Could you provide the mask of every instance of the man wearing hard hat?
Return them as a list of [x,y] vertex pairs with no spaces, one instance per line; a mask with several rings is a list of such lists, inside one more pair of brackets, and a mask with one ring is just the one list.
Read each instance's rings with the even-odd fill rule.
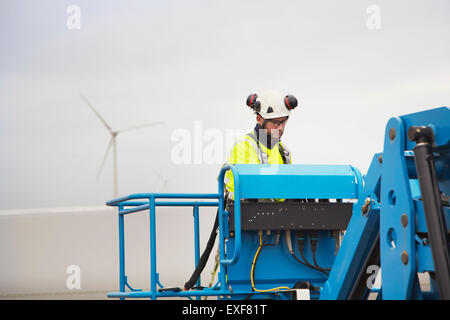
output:
[[[269,91],[259,94],[252,94],[248,96],[246,103],[256,114],[256,125],[254,130],[238,139],[235,143],[227,159],[227,164],[292,164],[291,155],[285,145],[280,142],[291,111],[298,106],[297,99],[292,95],[287,95],[274,91]],[[219,210],[218,210],[211,235],[208,241],[207,246],[193,274],[189,280],[185,285],[185,290],[189,290],[196,283],[201,272],[205,266],[210,253],[213,247],[219,224]],[[224,179],[226,190],[226,206],[230,205],[234,199],[234,184],[232,172],[228,170],[225,175]],[[219,249],[216,255],[214,273],[216,272],[219,264]],[[276,199],[273,201],[284,201],[284,199]],[[212,287],[212,279],[210,285]]]
[[[256,114],[256,125],[253,131],[243,136],[236,141],[227,159],[227,164],[292,164],[291,153],[281,141],[282,136],[291,111],[298,106],[298,102],[294,95],[288,95],[275,91],[268,91],[260,94],[252,94],[248,96],[246,103]],[[228,199],[234,200],[234,186],[232,172],[228,170],[225,177],[226,190],[228,194]]]

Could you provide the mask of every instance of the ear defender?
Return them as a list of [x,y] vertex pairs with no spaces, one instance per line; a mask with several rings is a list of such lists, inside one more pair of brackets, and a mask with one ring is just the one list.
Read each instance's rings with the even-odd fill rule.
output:
[[257,100],[257,94],[250,94],[247,99],[246,102],[247,105],[255,111],[258,112],[261,110],[261,105],[260,101]]
[[285,105],[288,110],[292,110],[296,108],[298,104],[298,102],[295,96],[289,94],[285,97],[284,101]]

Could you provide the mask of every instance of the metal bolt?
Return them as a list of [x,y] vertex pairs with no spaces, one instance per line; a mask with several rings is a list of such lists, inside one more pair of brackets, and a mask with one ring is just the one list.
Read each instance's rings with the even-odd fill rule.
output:
[[408,253],[405,251],[403,251],[401,255],[401,260],[404,265],[408,264],[409,258]]
[[389,133],[390,140],[394,140],[395,136],[396,135],[395,130],[394,128],[390,128]]
[[366,197],[364,205],[361,208],[361,213],[362,215],[366,215],[368,213],[369,207],[371,203],[371,199],[370,197]]
[[404,213],[401,217],[401,223],[404,228],[406,228],[408,224],[408,216],[405,214]]

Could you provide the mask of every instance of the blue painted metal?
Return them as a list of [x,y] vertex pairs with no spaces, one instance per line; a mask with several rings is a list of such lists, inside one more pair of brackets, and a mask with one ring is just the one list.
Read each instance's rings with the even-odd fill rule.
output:
[[156,220],[155,222],[156,216],[155,197],[151,195],[150,200],[150,245],[151,255],[150,259],[151,271],[151,281],[150,286],[152,294],[151,298],[156,300],[156,295],[157,291],[156,284],[157,275],[156,268]]
[[[408,128],[412,126],[432,126],[435,137],[435,147],[439,146],[447,148],[447,159],[442,163],[443,156],[439,159],[438,174],[440,178],[440,190],[448,195],[450,191],[448,163],[448,155],[450,144],[450,112],[448,108],[444,107],[390,119],[386,128],[383,157],[383,181],[381,190],[382,204],[382,213],[380,223],[380,246],[382,271],[383,299],[410,299],[421,298],[421,292],[416,272],[430,271],[434,269],[429,246],[417,240],[416,234],[419,230],[426,231],[426,224],[422,223],[424,215],[416,176],[409,176],[406,163],[407,153],[415,146],[414,142],[408,140],[406,136]],[[390,237],[392,233],[396,234],[395,248],[390,243]],[[407,217],[409,222],[406,226],[401,224],[401,216]],[[408,258],[406,262],[401,260],[402,254]],[[421,225],[417,226],[415,221],[421,221]],[[395,129],[395,136],[390,135]],[[383,265],[389,267],[383,269]]]
[[[232,170],[235,188],[235,212],[239,212],[233,220],[240,223],[240,203],[239,198],[273,198],[292,199],[316,198],[349,199],[356,198],[362,189],[362,177],[358,169],[352,166],[340,165],[277,165],[272,168],[268,165],[252,165],[238,164],[222,168],[219,178],[219,193],[224,192],[221,188],[224,174],[227,170]],[[287,286],[292,288],[297,281],[309,281],[315,285],[321,285],[326,279],[324,274],[300,264],[290,256],[285,244],[285,236],[281,234],[279,246],[275,247],[264,247],[258,262],[258,268],[255,272],[255,281],[259,289],[265,290],[280,286]],[[226,274],[227,278],[227,285],[238,291],[252,292],[250,281],[250,272],[252,259],[258,246],[258,237],[256,232],[241,232],[240,225],[236,229],[236,236],[228,238],[226,249],[227,254],[235,256],[238,247],[239,262],[234,258],[227,262]],[[318,236],[320,250],[317,251],[317,258],[322,268],[329,268],[334,262],[334,240],[328,232],[320,232]],[[309,241],[305,241],[305,256],[312,262],[311,251]],[[280,269],[280,265],[284,267],[280,275],[275,271]],[[223,248],[224,237],[221,233],[221,248]],[[294,247],[298,255],[297,243],[293,243]],[[224,275],[225,271],[223,267],[221,271]]]
[[[280,236],[280,241],[278,246],[264,247],[261,251],[255,271],[255,287],[262,290],[270,289],[280,286],[286,286],[292,288],[299,281],[308,281],[316,286],[321,286],[327,278],[323,273],[312,269],[301,264],[290,255],[285,242],[285,235],[283,231]],[[258,236],[256,232],[244,231],[242,234],[243,245],[241,251],[240,258],[236,264],[227,267],[227,285],[232,287],[233,290],[248,292],[252,292],[250,280],[250,273],[252,261],[255,253],[258,247]],[[328,231],[319,231],[318,236],[317,260],[320,266],[324,268],[331,268],[334,260],[334,239],[330,235]],[[308,261],[312,263],[312,253],[309,240],[311,235],[306,231],[304,254]],[[227,244],[227,252],[233,250],[235,239],[229,238]],[[269,243],[274,243],[276,232],[272,231],[271,236],[264,236]],[[293,250],[300,256],[297,242],[293,241]],[[292,234],[292,239],[295,239],[295,234],[289,230]]]
[[[219,235],[220,261],[221,267],[222,283],[226,283],[224,266],[235,264],[239,258],[241,246],[241,213],[240,206],[241,194],[240,192],[242,187],[240,183],[242,178],[238,171],[241,165],[226,165],[221,169],[218,180],[219,198]],[[225,243],[224,226],[226,222],[225,220],[224,199],[224,176],[227,170],[231,170],[234,178],[235,197],[234,201],[235,223],[235,243],[232,258],[225,258]]]
[[[194,213],[195,229],[194,244],[197,249],[196,256],[196,266],[199,259],[199,207],[211,207],[218,206],[218,201],[180,201],[178,199],[219,199],[218,194],[169,194],[149,193],[147,194],[134,194],[116,199],[107,202],[108,205],[118,207],[119,229],[119,292],[114,292],[108,293],[107,297],[114,297],[122,299],[133,297],[145,297],[153,299],[164,296],[170,296],[171,292],[167,293],[158,292],[157,287],[164,288],[159,279],[156,267],[157,258],[156,253],[156,207],[159,206],[189,206],[193,207]],[[143,291],[140,289],[134,289],[129,285],[125,270],[125,250],[124,227],[124,217],[128,214],[146,211],[147,209],[149,213],[150,235],[150,266],[151,271],[150,284],[150,291]],[[159,198],[177,199],[178,201],[156,201]],[[191,295],[181,295],[188,298],[191,296],[199,296],[196,294]],[[214,290],[216,296],[220,290]],[[130,209],[125,209],[125,207],[134,207]],[[134,201],[143,199],[146,201]],[[126,291],[127,288],[132,291]]]
[[[193,207],[194,227],[194,237],[195,241],[194,245],[195,259],[195,266],[197,266],[199,262],[200,258],[200,236],[199,227],[200,229],[199,223],[200,225],[199,218],[199,207],[197,203],[195,203]],[[196,285],[199,286],[201,285],[201,276],[199,276]],[[198,300],[201,297],[197,297]]]
[[325,199],[331,198],[348,199],[357,198],[357,192],[355,174],[354,168],[347,165],[298,165],[294,164],[286,165],[267,165],[238,164],[233,166],[235,167],[240,179],[240,189],[239,196],[243,199],[262,199],[260,198],[277,199],[318,198]]
[[[328,279],[324,285],[320,295],[320,299],[325,300],[338,300],[347,298],[350,292],[365,258],[368,254],[372,244],[378,233],[379,227],[380,205],[379,194],[381,179],[381,169],[380,158],[381,154],[376,154],[373,158],[364,182],[364,185],[359,197],[358,202],[353,205],[353,213],[332,268]],[[366,213],[362,213],[362,208],[367,200],[370,204]]]
[[[349,166],[323,166],[303,165],[277,166],[277,171],[264,165],[254,167],[245,165],[229,165],[221,169],[218,181],[218,194],[134,194],[109,201],[107,205],[119,207],[119,233],[123,234],[123,219],[125,215],[149,210],[150,224],[150,263],[151,269],[150,292],[138,291],[125,292],[126,281],[125,268],[125,253],[123,241],[120,252],[120,259],[124,263],[120,270],[121,281],[120,292],[109,293],[107,297],[148,297],[153,299],[170,296],[185,297],[198,297],[204,295],[214,295],[224,298],[242,298],[251,294],[259,297],[282,298],[291,297],[288,293],[253,293],[249,281],[249,272],[248,265],[258,245],[256,241],[248,242],[249,238],[255,239],[255,232],[242,232],[240,225],[240,197],[265,197],[267,193],[255,172],[263,172],[267,182],[292,190],[298,191],[285,193],[282,198],[306,198],[313,195],[311,189],[317,191],[315,196],[338,198],[355,198],[361,190],[362,176],[356,168]],[[156,206],[192,206],[194,214],[195,264],[199,262],[199,223],[198,210],[199,206],[219,206],[219,235],[220,263],[219,280],[213,289],[208,289],[185,292],[158,292],[157,285],[162,286],[159,282],[159,275],[156,269]],[[256,284],[262,289],[284,282],[291,287],[302,278],[318,286],[325,281],[324,274],[301,265],[286,254],[284,235],[281,235],[278,248],[265,247],[260,257],[255,277]],[[224,176],[227,169],[232,171],[235,184],[235,232],[231,239],[228,230],[228,213],[224,208]],[[325,268],[331,267],[334,259],[334,241],[325,230],[318,233],[318,248],[317,259],[319,264]],[[290,272],[283,272],[281,278],[274,277],[272,272],[267,272],[263,270],[275,270],[277,259],[285,259],[290,267]],[[171,199],[217,199],[219,202],[205,201],[155,201],[160,198]],[[312,261],[311,250],[308,239],[304,251],[306,258]],[[240,278],[247,278],[245,285],[240,283]],[[298,251],[297,244],[293,242],[293,247]],[[242,251],[245,255],[245,259],[240,258]],[[335,186],[333,191],[330,184]]]
[[[439,146],[449,145],[450,133],[450,124],[449,120],[450,116],[450,108],[443,106],[445,107],[436,108],[420,112],[403,115],[399,117],[403,124],[406,129],[412,126],[431,126],[433,129],[435,137],[435,144]],[[412,150],[415,145],[414,141],[410,141],[404,136],[405,150]]]
[[[124,240],[124,216],[120,214],[118,215],[119,223],[119,290],[122,292],[126,291],[125,290],[125,256],[124,245],[125,247]],[[119,206],[119,211],[123,209],[123,206]]]
[[[365,257],[376,238],[376,234],[380,232],[380,250],[382,285],[378,299],[427,299],[439,297],[435,286],[431,280],[431,291],[422,293],[417,272],[434,272],[433,262],[429,244],[417,235],[426,234],[427,230],[412,150],[416,144],[407,140],[407,129],[412,126],[429,126],[433,128],[435,137],[434,147],[440,149],[441,156],[435,161],[440,190],[445,194],[450,194],[450,110],[444,107],[390,119],[386,127],[383,154],[375,155],[370,166],[361,195],[353,208],[353,213],[340,249],[329,277],[322,289],[320,299],[346,299],[355,282]],[[450,216],[448,207],[443,209],[448,230],[450,230]],[[361,209],[366,200],[370,203],[368,214],[361,214]],[[402,223],[402,219],[408,223]]]
[[[382,172],[381,195],[380,240],[381,265],[389,265],[389,267],[382,271],[383,299],[410,299],[412,291],[416,266],[415,247],[415,215],[412,196],[405,158],[406,129],[400,117],[390,118],[387,125],[384,143]],[[401,215],[406,215],[409,223],[406,227],[401,225]],[[403,265],[401,255],[407,254],[409,263]]]

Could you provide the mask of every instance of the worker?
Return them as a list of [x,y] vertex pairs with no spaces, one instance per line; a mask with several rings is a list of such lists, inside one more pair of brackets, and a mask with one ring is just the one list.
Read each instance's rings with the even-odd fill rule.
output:
[[[231,150],[227,159],[227,164],[292,164],[291,154],[287,147],[281,142],[281,138],[290,115],[291,110],[297,107],[298,103],[296,97],[290,94],[286,95],[276,91],[269,91],[259,94],[250,94],[247,99],[246,104],[253,110],[256,115],[256,126],[252,131],[238,139]],[[225,181],[226,196],[228,200],[234,200],[234,181],[231,170],[228,170],[225,175],[224,183]]]
[[[246,103],[256,114],[256,125],[254,130],[243,136],[236,141],[227,159],[227,164],[292,164],[291,154],[284,144],[280,142],[291,111],[298,106],[298,102],[294,95],[285,95],[275,91],[269,91],[260,94],[252,94],[248,96]],[[214,244],[219,224],[219,211],[218,209],[213,229],[211,233],[206,247],[194,272],[189,280],[185,284],[185,290],[192,288],[197,281],[201,273],[205,266]],[[225,196],[226,200],[225,205],[228,211],[234,200],[234,180],[230,169],[225,174],[224,180],[225,186]],[[219,265],[219,246],[217,250],[213,274],[210,285],[211,286]],[[270,199],[258,199],[261,201],[273,201]],[[273,199],[276,201],[284,201],[284,199]]]

